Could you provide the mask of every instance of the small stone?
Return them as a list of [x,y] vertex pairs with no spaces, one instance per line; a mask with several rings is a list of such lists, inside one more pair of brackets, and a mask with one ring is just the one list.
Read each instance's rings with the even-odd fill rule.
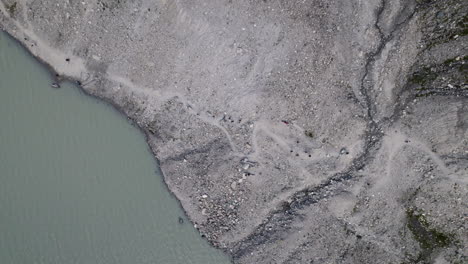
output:
[[436,13],[436,18],[439,19],[443,18],[445,15],[446,14],[442,11],[440,11]]
[[348,155],[349,153],[349,152],[346,148],[342,148],[340,151],[340,154],[343,155]]
[[237,186],[237,183],[236,182],[232,182],[231,185],[231,189],[235,190]]

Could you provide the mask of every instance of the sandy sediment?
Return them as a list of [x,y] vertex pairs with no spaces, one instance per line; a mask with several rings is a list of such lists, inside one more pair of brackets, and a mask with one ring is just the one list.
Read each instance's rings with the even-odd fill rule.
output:
[[235,263],[322,263],[326,261],[345,263],[397,263],[466,261],[467,170],[468,164],[466,53],[466,5],[461,1],[275,1],[108,1],[23,1],[1,0],[0,5],[0,25],[30,51],[60,75],[78,81],[86,92],[109,101],[131,118],[147,135],[149,144],[162,169],[167,184],[202,235],[232,256]]

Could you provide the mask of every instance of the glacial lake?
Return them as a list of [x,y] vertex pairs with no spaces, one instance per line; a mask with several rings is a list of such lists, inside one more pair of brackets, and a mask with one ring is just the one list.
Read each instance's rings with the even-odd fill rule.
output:
[[198,233],[186,218],[179,204],[166,188],[157,164],[149,150],[142,133],[111,106],[95,98],[88,96],[72,84],[63,84],[59,90],[50,86],[52,81],[47,70],[4,33],[0,32],[0,264],[141,264],[145,263],[178,264],[227,264],[231,261],[222,252],[211,247]]

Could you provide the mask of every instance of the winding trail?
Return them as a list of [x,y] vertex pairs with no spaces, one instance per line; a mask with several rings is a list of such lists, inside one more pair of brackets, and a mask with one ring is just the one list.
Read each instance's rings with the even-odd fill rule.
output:
[[[236,248],[233,253],[234,259],[239,259],[253,251],[260,245],[271,243],[277,239],[277,235],[291,229],[292,223],[298,218],[302,218],[300,211],[305,208],[317,203],[323,199],[331,197],[326,193],[326,189],[339,183],[355,181],[360,177],[359,172],[363,170],[373,159],[376,153],[380,148],[384,134],[382,129],[390,125],[387,120],[379,122],[375,121],[376,105],[372,98],[371,93],[373,86],[373,82],[368,80],[368,76],[373,69],[373,64],[378,58],[387,44],[393,39],[396,32],[406,25],[413,17],[417,10],[416,8],[400,23],[394,26],[386,37],[379,25],[387,1],[383,0],[376,12],[376,21],[374,26],[379,33],[380,40],[375,51],[369,54],[364,67],[364,71],[361,81],[361,87],[360,92],[364,100],[359,102],[366,110],[368,123],[366,131],[364,135],[364,145],[363,150],[352,162],[350,166],[341,172],[337,173],[319,185],[312,187],[307,187],[295,193],[289,198],[290,202],[286,209],[281,209],[271,212],[265,220],[245,239]],[[406,105],[402,104],[392,115],[399,115],[396,111],[401,111]],[[341,194],[343,190],[332,193],[335,196]],[[295,254],[290,253],[291,256]],[[356,95],[357,98],[361,97]]]

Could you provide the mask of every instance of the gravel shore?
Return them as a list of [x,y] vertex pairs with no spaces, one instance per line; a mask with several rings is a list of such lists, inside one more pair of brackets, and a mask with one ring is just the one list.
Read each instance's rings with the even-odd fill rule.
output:
[[468,259],[467,205],[468,161],[468,67],[467,5],[462,0],[370,1],[323,0],[301,1],[164,0],[114,1],[106,0],[54,1],[0,0],[0,27],[19,41],[35,56],[47,64],[62,78],[73,79],[88,93],[113,103],[138,125],[147,135],[149,145],[160,164],[168,187],[180,201],[191,221],[206,239],[232,256],[235,263],[465,263]]

